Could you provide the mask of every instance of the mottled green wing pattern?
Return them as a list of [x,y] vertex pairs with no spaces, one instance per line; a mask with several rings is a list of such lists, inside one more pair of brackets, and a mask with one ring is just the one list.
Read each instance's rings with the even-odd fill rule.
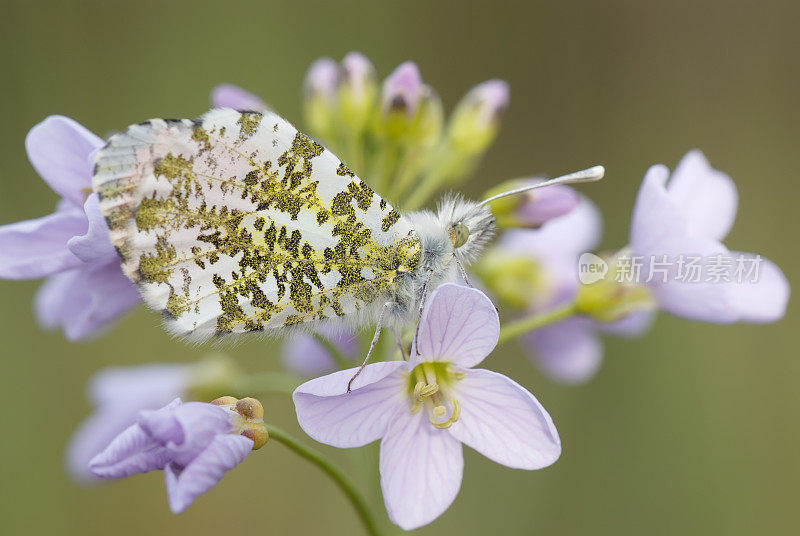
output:
[[164,312],[174,333],[205,338],[218,334],[273,330],[340,317],[351,318],[393,289],[399,274],[414,270],[420,258],[420,241],[409,222],[342,164],[335,156],[275,114],[213,110],[197,121],[157,119],[131,126],[123,133],[113,136],[97,156],[94,183],[125,273],[138,284],[147,305]]

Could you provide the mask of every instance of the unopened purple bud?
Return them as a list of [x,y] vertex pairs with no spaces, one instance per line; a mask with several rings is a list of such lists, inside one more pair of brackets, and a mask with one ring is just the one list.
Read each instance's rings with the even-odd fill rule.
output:
[[407,61],[396,68],[384,81],[382,92],[382,102],[385,111],[403,111],[410,117],[416,112],[423,94],[423,88],[422,77],[415,62]]
[[514,215],[520,226],[525,227],[538,227],[550,220],[564,215],[570,212],[579,203],[579,196],[573,189],[562,185],[555,185],[530,191],[522,195],[524,200],[515,208]]
[[489,124],[500,119],[508,106],[510,90],[508,85],[505,81],[497,79],[491,79],[476,86],[465,96],[464,100],[477,106],[478,120],[486,124]]
[[304,84],[307,95],[312,96],[320,95],[325,98],[332,98],[335,94],[339,81],[339,66],[333,59],[326,57],[318,59],[312,63],[307,72]]
[[366,86],[375,78],[375,70],[373,64],[363,54],[356,52],[349,52],[343,59],[341,65],[342,65],[344,81],[351,89],[354,93],[359,94],[366,90]]

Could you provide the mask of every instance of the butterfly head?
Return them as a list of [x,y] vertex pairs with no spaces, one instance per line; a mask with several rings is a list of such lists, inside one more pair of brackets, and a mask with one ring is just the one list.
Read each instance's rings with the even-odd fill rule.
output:
[[468,263],[474,261],[495,234],[495,220],[490,210],[485,206],[456,196],[447,198],[440,204],[437,216],[440,222],[445,225],[453,252],[459,259]]

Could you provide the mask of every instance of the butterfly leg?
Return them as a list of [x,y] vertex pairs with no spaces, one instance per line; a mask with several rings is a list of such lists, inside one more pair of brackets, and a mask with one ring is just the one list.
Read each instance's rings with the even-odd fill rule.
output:
[[469,279],[468,275],[463,265],[456,255],[454,255],[454,259],[459,271],[462,278],[468,287],[475,288],[471,283]]
[[418,316],[418,320],[414,332],[413,343],[412,345],[415,353],[418,357],[420,355],[418,349],[417,342],[417,338],[421,319],[427,297],[428,287],[432,278],[433,270],[430,270],[427,275],[422,288]]
[[394,303],[388,301],[382,308],[378,319],[375,333],[371,342],[366,356],[363,362],[357,371],[349,381],[347,387],[347,393],[351,392],[352,383],[361,373],[366,366],[377,343],[380,337],[386,309]]
[[394,337],[396,343],[400,350],[402,358],[407,361],[408,359],[402,340],[402,339],[395,329],[394,327],[389,327]]
[[[475,288],[471,283],[468,277],[466,270],[461,262],[455,255],[454,259],[461,275],[466,285],[471,288]],[[499,312],[499,308],[495,305],[495,309]]]

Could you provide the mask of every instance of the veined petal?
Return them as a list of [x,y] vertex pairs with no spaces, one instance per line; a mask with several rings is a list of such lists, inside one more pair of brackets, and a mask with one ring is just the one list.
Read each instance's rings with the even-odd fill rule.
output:
[[441,515],[452,503],[460,488],[463,471],[463,457],[461,444],[449,431],[435,428],[429,423],[424,411],[414,414],[402,408],[394,416],[380,447],[380,465],[381,486],[388,515],[391,521],[405,530],[410,530],[429,523]]
[[680,205],[686,215],[690,234],[721,241],[726,237],[734,223],[738,202],[738,193],[733,180],[726,174],[711,167],[708,161],[700,150],[692,150],[685,155],[676,167],[667,186],[667,191]]
[[503,375],[483,369],[468,370],[466,376],[458,385],[457,392],[461,406],[461,418],[451,428],[451,435],[495,462],[514,468],[533,470],[549,466],[557,460],[561,453],[561,441],[550,416],[533,395],[517,383]]
[[736,277],[730,284],[732,300],[739,315],[739,321],[761,323],[774,322],[784,317],[790,291],[790,287],[787,279],[779,267],[767,259],[750,253],[732,252],[733,258],[758,263],[758,273],[753,282],[743,279],[740,283]]
[[573,318],[534,331],[524,336],[525,348],[530,351],[536,363],[548,377],[566,384],[577,384],[585,382],[595,375],[602,362],[603,354],[603,345],[596,333],[594,323],[587,318]]
[[140,426],[157,442],[165,447],[169,453],[172,461],[181,466],[187,465],[214,440],[217,435],[230,433],[233,427],[231,412],[208,403],[198,402],[189,402],[172,407],[168,406],[160,410],[149,412],[142,412],[139,421]]
[[173,513],[178,514],[182,512],[198,497],[213,488],[222,478],[226,472],[232,469],[242,462],[252,450],[253,444],[252,440],[243,436],[229,434],[217,435],[208,446],[183,469],[172,461],[165,468],[165,479],[169,504]]
[[73,433],[67,445],[64,458],[65,468],[72,479],[80,483],[91,483],[99,478],[89,469],[89,462],[102,451],[123,431],[136,422],[139,408],[105,407],[99,409],[84,420]]
[[449,283],[440,286],[430,294],[420,320],[420,324],[411,359],[411,366],[423,361],[449,361],[464,367],[471,367],[481,362],[494,348],[497,344],[500,328],[498,314],[490,299],[479,290]]
[[78,209],[59,211],[41,218],[0,226],[0,278],[20,280],[21,279],[34,279],[47,276],[79,266],[83,263],[67,247],[67,243],[72,237],[85,233],[88,226],[85,216]]
[[396,410],[408,408],[405,390],[407,362],[402,361],[373,363],[366,367],[354,382],[352,391],[347,394],[347,384],[358,369],[354,368],[336,372],[304,383],[294,391],[293,395],[299,426],[314,440],[340,448],[358,447],[379,439],[385,432],[389,422]]
[[72,119],[62,116],[54,115],[37,124],[29,131],[25,141],[25,145],[31,164],[44,181],[57,193],[77,206],[82,206],[85,195],[85,189],[91,189],[91,181],[93,169],[93,162],[91,158],[92,152],[105,144],[103,140]]
[[239,111],[260,111],[268,109],[267,104],[258,96],[245,90],[238,86],[231,84],[219,84],[212,90],[210,99],[213,107],[218,108],[232,108]]
[[117,253],[110,240],[108,227],[99,207],[99,198],[95,192],[88,196],[84,206],[85,217],[88,221],[88,230],[83,234],[75,235],[67,241],[68,250],[84,262],[103,262],[117,259]]
[[163,469],[170,458],[166,450],[151,439],[149,435],[137,424],[133,424],[116,437],[105,449],[94,457],[89,463],[89,467],[96,476],[103,478],[120,478],[140,473]]

